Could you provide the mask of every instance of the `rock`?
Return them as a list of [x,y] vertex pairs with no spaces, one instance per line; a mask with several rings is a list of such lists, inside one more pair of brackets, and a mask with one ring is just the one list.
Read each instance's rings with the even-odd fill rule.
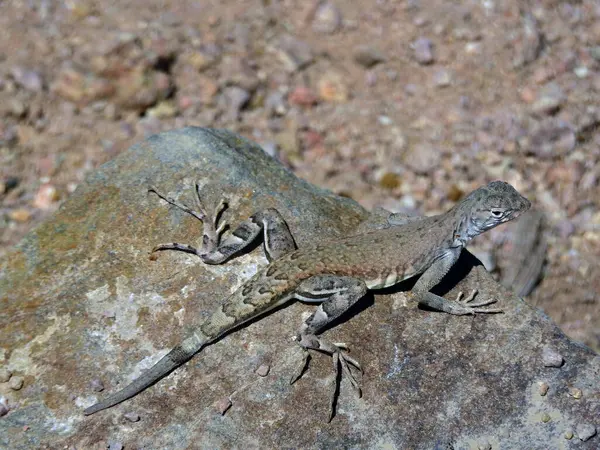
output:
[[408,148],[404,156],[404,162],[410,169],[419,174],[430,174],[432,170],[438,167],[440,160],[440,151],[428,143],[420,143]]
[[[64,448],[91,448],[93,442],[126,442],[126,448],[194,448],[200,443],[211,448],[224,448],[235,442],[268,448],[469,448],[494,442],[494,448],[524,448],[536,450],[565,447],[564,429],[598,422],[592,393],[596,390],[600,359],[592,350],[567,338],[545,314],[502,289],[466,250],[437,291],[452,299],[477,287],[482,299],[495,298],[505,314],[461,317],[419,309],[406,299],[404,284],[389,292],[374,291],[349,318],[326,332],[333,341],[345,342],[366,370],[362,378],[363,396],[358,400],[346,379],[342,382],[336,417],[327,425],[332,374],[330,357],[314,354],[306,375],[290,387],[288,381],[302,360],[302,353],[287,337],[296,333],[303,314],[311,314],[316,306],[296,302],[270,313],[219,340],[169,376],[123,404],[85,418],[82,409],[138,376],[181,340],[235,288],[266,263],[260,245],[224,266],[208,266],[192,255],[162,252],[154,262],[147,257],[155,244],[172,241],[196,244],[203,239],[198,221],[146,192],[151,184],[180,201],[194,205],[194,181],[202,187],[202,200],[210,208],[224,196],[231,200],[223,218],[235,225],[255,211],[274,206],[284,214],[300,247],[328,238],[349,235],[368,215],[358,204],[300,180],[244,137],[221,130],[188,128],[152,136],[88,175],[57,212],[34,229],[0,260],[0,340],[4,357],[2,366],[29,380],[21,391],[2,390],[8,405],[18,405],[0,420],[2,448]],[[563,367],[548,369],[541,364],[540,355],[543,346],[551,346],[568,361]],[[258,352],[273,366],[268,378],[260,378],[252,373]],[[223,419],[214,409],[215,401],[233,396],[235,409]],[[122,423],[122,414],[129,411],[144,411],[144,424]],[[95,394],[88,383],[100,376],[107,387],[102,395]],[[552,390],[542,399],[536,390],[539,380],[548,380]],[[563,394],[574,385],[585,393],[581,401]],[[577,444],[582,450],[598,447],[597,436]],[[543,412],[551,412],[552,421],[545,425],[539,420]],[[106,310],[116,311],[113,320],[103,316]]]
[[281,36],[277,45],[277,53],[289,72],[294,72],[303,69],[313,62],[313,54],[309,44],[290,35],[286,34]]
[[596,435],[597,431],[596,427],[594,425],[587,423],[589,424],[579,424],[576,429],[577,436],[578,436],[581,441],[588,441],[588,440]]
[[418,63],[423,65],[427,65],[433,63],[435,59],[433,52],[433,45],[432,40],[422,37],[412,43],[412,48],[414,52],[414,56]]
[[349,97],[349,91],[343,76],[340,73],[332,71],[326,71],[321,77],[318,82],[319,95],[324,101],[331,102],[342,103],[347,101]]
[[552,82],[547,85],[541,90],[540,94],[531,107],[532,112],[537,115],[546,115],[555,113],[559,110],[565,100],[565,96],[563,91],[556,83]]
[[134,412],[127,412],[122,416],[130,422],[136,422],[140,421],[140,415]]
[[21,67],[15,67],[11,70],[11,74],[16,83],[21,86],[27,90],[34,92],[40,92],[43,90],[44,84],[41,76],[39,72]]
[[543,363],[545,367],[555,367],[557,368],[562,366],[564,362],[564,359],[561,354],[557,352],[553,347],[545,346],[542,351]]
[[6,368],[5,367],[1,367],[3,368],[0,368],[0,382],[3,383],[8,382],[10,379],[12,375],[12,372]]
[[319,99],[315,93],[309,88],[305,86],[297,86],[292,90],[288,96],[288,100],[290,104],[296,105],[304,107],[309,107],[313,106],[317,103]]
[[366,68],[370,68],[380,63],[385,61],[384,55],[378,50],[370,46],[364,45],[359,45],[354,49],[353,56],[355,62],[362,66]]
[[227,111],[226,112],[227,116],[230,120],[237,121],[239,117],[241,111],[248,103],[251,97],[249,92],[237,86],[230,86],[225,88],[223,93],[226,104]]
[[23,208],[20,208],[10,211],[8,215],[10,219],[16,222],[23,223],[27,222],[31,219],[32,215],[32,213],[27,209]]
[[8,382],[9,388],[15,391],[17,391],[21,390],[24,384],[24,378],[21,376],[12,376]]
[[534,123],[528,133],[518,139],[518,144],[525,152],[530,153],[541,159],[546,159],[559,158],[570,153],[574,149],[577,142],[575,131],[572,125],[558,118],[549,118],[540,122]]
[[259,366],[256,371],[256,374],[262,377],[266,377],[269,373],[270,369],[270,366],[266,364],[263,364]]
[[445,69],[440,69],[435,72],[433,78],[434,84],[438,87],[447,87],[451,85],[452,81],[452,77],[449,71]]
[[44,184],[39,188],[33,201],[33,206],[40,209],[47,210],[53,207],[53,205],[61,198],[55,186],[48,184]]
[[0,417],[2,417],[8,414],[9,410],[7,406],[2,403],[0,403]]
[[317,32],[325,34],[333,34],[339,29],[342,23],[342,18],[341,13],[334,3],[327,1],[323,1],[316,9],[314,15],[312,27]]

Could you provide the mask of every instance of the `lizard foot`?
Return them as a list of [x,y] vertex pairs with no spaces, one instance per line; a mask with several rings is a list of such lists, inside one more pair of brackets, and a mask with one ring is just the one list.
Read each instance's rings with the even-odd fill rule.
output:
[[304,351],[304,356],[299,369],[290,382],[293,383],[301,377],[308,365],[310,358],[308,350],[312,349],[330,355],[333,363],[335,375],[333,389],[330,402],[330,413],[328,421],[332,420],[335,414],[335,407],[340,386],[342,376],[346,377],[357,394],[360,399],[362,394],[359,382],[355,373],[362,374],[362,368],[358,362],[347,354],[348,349],[344,343],[331,343],[314,335],[301,335],[296,339],[298,343]]
[[462,291],[457,295],[456,302],[460,304],[465,308],[466,314],[485,313],[502,313],[504,310],[491,308],[487,309],[481,308],[480,307],[489,305],[498,302],[494,299],[485,300],[477,303],[471,303],[478,292],[477,289],[474,289],[469,296],[463,299],[463,295],[464,295]]
[[215,251],[219,244],[220,236],[227,227],[226,222],[219,224],[219,220],[222,213],[227,207],[227,201],[223,199],[215,206],[212,214],[208,214],[202,203],[200,192],[200,186],[196,182],[195,187],[196,195],[199,206],[197,211],[161,193],[154,187],[149,187],[148,192],[152,192],[168,203],[182,210],[203,222],[204,227],[202,248],[200,251],[193,247],[185,244],[172,243],[156,245],[152,250],[152,253],[164,250],[177,250],[202,256]]

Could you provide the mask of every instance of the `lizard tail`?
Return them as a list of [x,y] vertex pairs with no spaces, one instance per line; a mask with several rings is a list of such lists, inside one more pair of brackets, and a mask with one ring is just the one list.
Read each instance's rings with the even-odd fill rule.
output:
[[102,410],[109,408],[134,396],[143,390],[152,385],[192,358],[200,350],[209,343],[209,339],[205,336],[199,336],[195,334],[173,349],[148,370],[130,384],[102,401],[84,410],[84,415],[90,415]]

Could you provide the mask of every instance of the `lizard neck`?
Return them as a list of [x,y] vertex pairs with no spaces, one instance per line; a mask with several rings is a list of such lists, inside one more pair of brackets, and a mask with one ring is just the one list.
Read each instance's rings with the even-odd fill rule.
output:
[[475,237],[483,232],[472,219],[471,210],[471,205],[465,202],[458,204],[447,213],[450,218],[452,226],[453,234],[452,238],[453,242],[453,247],[463,247]]

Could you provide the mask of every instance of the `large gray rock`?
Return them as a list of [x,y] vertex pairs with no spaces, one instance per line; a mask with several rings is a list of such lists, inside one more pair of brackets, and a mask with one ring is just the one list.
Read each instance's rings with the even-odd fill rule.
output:
[[[466,448],[597,448],[600,441],[594,431],[598,425],[600,359],[591,350],[569,340],[543,313],[529,306],[493,281],[478,262],[467,252],[437,291],[451,297],[478,286],[482,298],[497,297],[506,314],[462,318],[420,309],[405,300],[410,283],[371,296],[326,334],[347,344],[365,368],[362,399],[357,399],[347,384],[342,383],[337,415],[330,424],[326,423],[332,371],[330,358],[316,354],[305,377],[291,387],[288,382],[302,355],[289,338],[297,331],[302,314],[315,306],[294,303],[244,327],[210,347],[165,379],[124,404],[85,418],[81,410],[132,380],[184,337],[225,296],[267,262],[259,247],[223,266],[207,266],[194,256],[164,251],[153,261],[148,251],[159,242],[197,243],[201,238],[201,224],[146,192],[151,184],[191,205],[194,180],[205,186],[207,204],[226,194],[231,205],[225,216],[233,225],[259,208],[275,207],[283,212],[300,246],[311,240],[351,233],[367,214],[355,203],[301,182],[251,142],[226,131],[192,128],[160,134],[134,147],[90,176],[53,218],[30,233],[1,265],[0,280],[1,321],[0,336],[0,395],[11,410],[0,420],[0,448],[117,448],[121,444],[128,448]],[[233,406],[222,416],[218,409],[229,397]],[[263,364],[271,367],[267,377],[255,372]]]

